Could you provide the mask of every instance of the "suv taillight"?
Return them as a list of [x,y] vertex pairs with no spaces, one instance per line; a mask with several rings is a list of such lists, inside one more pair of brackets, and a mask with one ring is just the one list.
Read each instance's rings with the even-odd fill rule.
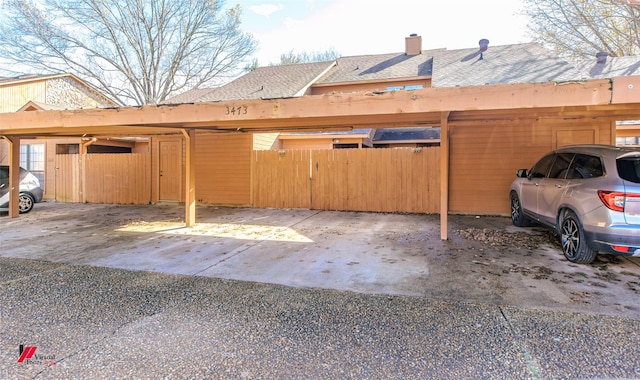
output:
[[627,198],[636,198],[640,201],[640,194],[627,193],[623,192],[616,192],[610,191],[598,190],[599,197],[605,206],[612,210],[617,211],[624,211],[625,202]]

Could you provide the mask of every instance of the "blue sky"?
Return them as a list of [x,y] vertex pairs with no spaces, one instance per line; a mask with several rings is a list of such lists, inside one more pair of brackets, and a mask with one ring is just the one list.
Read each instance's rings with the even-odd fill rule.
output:
[[261,65],[279,62],[281,54],[291,51],[298,53],[323,52],[332,49],[345,56],[402,52],[404,48],[404,38],[414,33],[422,36],[423,49],[440,48],[456,49],[476,47],[480,39],[488,38],[491,45],[502,45],[529,41],[525,30],[527,19],[521,15],[522,0],[497,0],[491,1],[469,0],[297,0],[227,0],[227,7],[239,3],[243,9],[242,28],[251,33],[259,42],[259,51],[255,56]]

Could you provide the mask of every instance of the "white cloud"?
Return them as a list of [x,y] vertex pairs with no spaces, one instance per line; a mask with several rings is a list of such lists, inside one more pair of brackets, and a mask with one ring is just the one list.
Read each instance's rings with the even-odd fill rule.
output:
[[281,4],[263,4],[259,5],[254,5],[249,7],[250,10],[259,15],[263,16],[268,17],[272,14],[277,12],[283,9],[285,7]]

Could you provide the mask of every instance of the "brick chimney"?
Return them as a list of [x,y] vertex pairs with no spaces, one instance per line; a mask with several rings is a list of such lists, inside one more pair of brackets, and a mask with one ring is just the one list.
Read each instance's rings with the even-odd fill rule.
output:
[[405,38],[405,54],[408,55],[417,55],[421,54],[422,46],[422,38],[416,34],[411,34],[410,36]]

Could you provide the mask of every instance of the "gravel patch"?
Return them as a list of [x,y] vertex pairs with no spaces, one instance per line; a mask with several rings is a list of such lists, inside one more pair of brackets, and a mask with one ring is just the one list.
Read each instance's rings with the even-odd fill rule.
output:
[[[32,271],[32,275],[1,282],[2,326],[0,330],[0,377],[13,379],[116,378],[318,379],[491,378],[602,378],[639,376],[638,339],[639,320],[582,314],[560,313],[478,304],[441,301],[418,297],[371,295],[320,289],[306,289],[239,281],[70,265],[63,265],[2,258],[0,268],[22,267]],[[17,363],[19,344],[37,347],[37,354],[48,359],[32,359],[32,363]]]

